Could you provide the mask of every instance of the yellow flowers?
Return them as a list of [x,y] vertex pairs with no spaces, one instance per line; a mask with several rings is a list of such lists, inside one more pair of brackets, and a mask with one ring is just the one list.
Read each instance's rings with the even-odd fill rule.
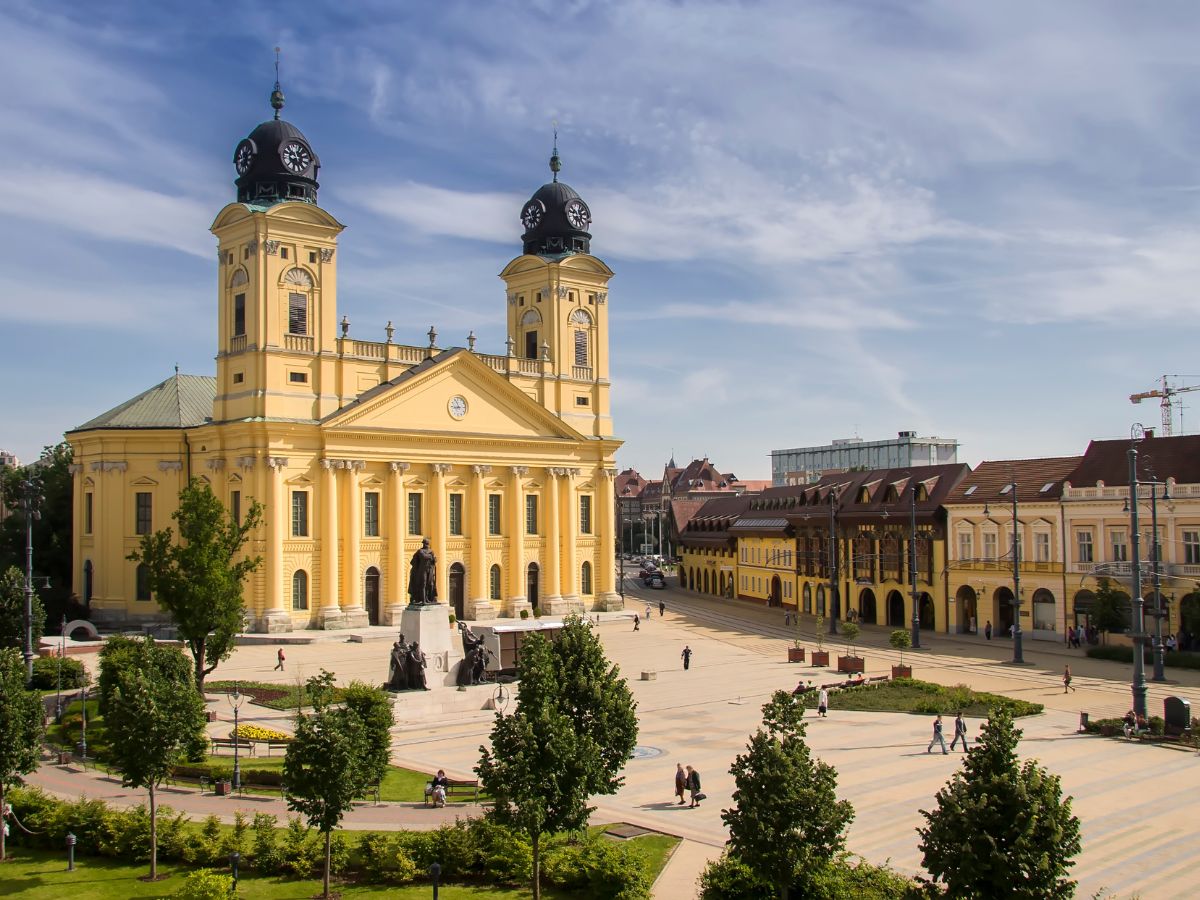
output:
[[235,736],[241,739],[251,741],[287,741],[292,739],[292,735],[275,730],[252,724],[240,724],[231,737]]

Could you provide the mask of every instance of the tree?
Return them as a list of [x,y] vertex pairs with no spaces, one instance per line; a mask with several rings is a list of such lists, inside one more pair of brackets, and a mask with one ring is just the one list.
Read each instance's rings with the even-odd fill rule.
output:
[[[0,577],[0,648],[9,647],[23,649],[25,636],[24,615],[25,577],[24,570],[11,565]],[[32,598],[32,646],[35,652],[40,643],[46,617],[42,602],[36,590]]]
[[391,701],[385,690],[354,680],[343,692],[343,707],[358,720],[362,727],[362,745],[356,755],[360,769],[359,775],[360,793],[371,786],[380,783],[386,774],[391,752],[391,730],[395,721]]
[[853,648],[855,643],[860,635],[860,626],[854,622],[845,622],[842,627],[842,632],[844,637],[847,642],[847,656],[854,656]]
[[[72,450],[67,442],[45,447],[36,465],[5,470],[0,479],[0,491],[3,495],[4,505],[11,509],[16,507],[21,482],[34,473],[41,483],[42,502],[39,508],[40,518],[33,523],[32,543],[35,577],[49,577],[46,599],[56,622],[65,609],[72,590],[73,568],[72,553],[74,477],[71,473]],[[26,526],[23,515],[8,516],[0,525],[0,572],[14,565],[24,572],[25,560]]]
[[905,629],[896,629],[891,632],[889,636],[889,644],[895,649],[900,650],[900,661],[899,665],[903,668],[903,652],[912,646],[912,641],[910,632]]
[[1012,714],[1006,707],[994,708],[974,747],[967,752],[963,767],[936,796],[938,806],[932,812],[921,810],[928,824],[918,830],[923,863],[935,882],[943,881],[952,897],[963,898],[1041,898],[1073,896],[1075,883],[1065,877],[1081,847],[1079,821],[1071,812],[1071,798],[1062,799],[1060,779],[1030,760],[1020,765],[1015,750],[1022,732],[1014,727]]
[[518,707],[513,715],[497,714],[491,734],[491,749],[480,747],[480,760],[475,770],[495,804],[488,814],[497,822],[529,836],[532,853],[532,883],[534,900],[540,900],[540,840],[543,835],[559,831],[583,828],[592,809],[587,805],[588,785],[603,780],[602,754],[594,738],[586,731],[577,731],[571,717],[560,708],[557,663],[547,639],[535,632],[523,643],[518,668]]
[[1128,594],[1118,588],[1107,578],[1100,578],[1091,609],[1091,622],[1099,631],[1107,633],[1123,633],[1130,625],[1131,606]]
[[156,676],[176,684],[192,684],[193,666],[186,656],[174,646],[158,643],[151,637],[136,638],[114,635],[106,640],[99,653],[100,671],[98,679],[98,703],[100,716],[107,716],[111,701],[120,682],[120,676],[125,672],[153,670]]
[[181,638],[187,643],[194,661],[194,679],[197,691],[203,693],[204,678],[233,653],[236,634],[243,628],[244,611],[242,596],[243,580],[261,564],[261,557],[239,557],[248,538],[262,520],[262,505],[254,501],[239,524],[225,509],[206,482],[194,477],[179,495],[179,506],[171,517],[178,523],[180,542],[175,544],[171,527],[142,537],[140,548],[127,558],[147,566],[148,585],[162,608],[171,613]]
[[316,827],[324,837],[323,898],[330,898],[331,834],[361,791],[363,767],[357,757],[367,740],[364,725],[352,710],[330,706],[331,693],[320,675],[308,681],[314,708],[312,713],[299,715],[294,739],[289,743],[284,762],[283,777],[286,788],[288,807],[304,815],[312,827]]
[[588,794],[611,795],[624,783],[620,773],[632,755],[638,736],[636,705],[626,680],[620,677],[620,668],[609,662],[594,630],[588,620],[572,615],[565,620],[564,626],[551,648],[559,678],[558,708],[570,719],[577,733],[586,734],[595,742],[599,756],[598,765],[593,767],[586,788]]
[[[44,712],[39,693],[26,690],[25,666],[20,652],[12,648],[0,648],[0,811],[5,809],[6,788],[16,783],[19,776],[32,772],[38,765],[39,749],[43,731]],[[4,828],[4,815],[0,812],[0,863],[6,859]]]
[[845,831],[854,814],[851,803],[836,799],[836,769],[813,758],[806,743],[802,708],[788,692],[778,690],[763,708],[763,726],[751,737],[745,753],[739,754],[729,771],[735,776],[734,808],[722,810],[722,818],[729,830],[729,855],[768,879],[782,899],[809,873],[822,869],[844,848]]
[[155,651],[175,655],[182,661],[183,679],[173,677],[163,668],[152,665],[141,667],[131,666],[118,672],[104,719],[112,760],[121,773],[123,786],[148,789],[150,817],[150,880],[157,880],[157,788],[204,730],[204,704],[191,681],[191,675],[181,651],[175,648],[158,646]]

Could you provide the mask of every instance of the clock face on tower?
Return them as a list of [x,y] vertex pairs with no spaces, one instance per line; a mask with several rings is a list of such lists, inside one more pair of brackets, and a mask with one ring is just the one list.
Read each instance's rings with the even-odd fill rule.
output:
[[312,154],[305,145],[298,141],[290,141],[281,148],[280,154],[284,165],[291,172],[298,174],[306,170],[312,163]]
[[234,160],[236,170],[239,175],[244,175],[250,168],[254,161],[256,154],[256,150],[253,143],[248,140],[244,140],[236,147]]
[[467,412],[468,407],[466,399],[460,395],[456,395],[449,400],[448,405],[448,411],[453,418],[460,420],[464,418]]
[[526,229],[530,230],[536,227],[541,222],[545,209],[543,203],[539,200],[531,200],[523,209],[521,215],[521,220]]
[[578,230],[585,231],[590,224],[590,213],[587,207],[581,200],[573,199],[566,204],[565,211],[566,217],[570,225]]

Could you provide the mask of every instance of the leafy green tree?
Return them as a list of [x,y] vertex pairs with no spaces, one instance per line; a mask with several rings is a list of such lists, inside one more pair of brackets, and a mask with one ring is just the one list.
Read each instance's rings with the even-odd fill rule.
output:
[[[805,740],[805,728],[799,703],[786,691],[777,691],[763,708],[763,726],[751,737],[745,753],[738,755],[729,772],[735,776],[734,807],[722,811],[722,818],[729,830],[729,855],[769,879],[778,897],[787,898],[789,890],[803,885],[804,877],[828,864],[844,848],[845,830],[855,814],[850,802],[836,800],[836,769],[813,758]],[[810,894],[801,888],[801,896]]]
[[[39,508],[40,518],[33,523],[32,543],[35,578],[49,577],[49,586],[45,590],[47,602],[56,622],[65,609],[72,590],[73,478],[69,468],[72,460],[72,451],[69,443],[63,442],[57,445],[45,447],[36,466],[5,470],[0,480],[0,491],[8,508],[16,508],[21,481],[35,473],[41,484],[42,503]],[[7,516],[0,524],[0,572],[15,565],[23,571],[25,562],[26,524],[22,515]]]
[[559,671],[550,643],[535,632],[523,645],[518,668],[518,705],[514,715],[497,715],[491,733],[491,748],[480,747],[480,760],[475,769],[486,791],[495,799],[489,817],[529,837],[532,853],[532,883],[534,900],[540,900],[541,837],[550,833],[583,828],[592,809],[587,805],[588,786],[602,780],[604,771],[600,748],[589,732],[577,730],[570,716],[559,705]]
[[[26,690],[25,669],[21,653],[11,648],[0,648],[0,810],[5,809],[5,795],[8,787],[16,783],[19,776],[30,773],[37,767],[39,747],[43,731],[43,709],[40,696],[35,692]],[[0,863],[6,859],[6,853],[3,823],[0,821]]]
[[1091,609],[1091,622],[1098,630],[1105,633],[1123,633],[1130,627],[1131,606],[1129,595],[1117,587],[1107,578],[1100,578]]
[[315,706],[312,713],[299,715],[294,739],[288,745],[283,770],[289,808],[302,814],[324,836],[323,898],[330,898],[331,850],[331,835],[362,789],[362,768],[358,756],[367,739],[364,726],[357,715],[348,708],[333,708],[329,703],[331,692],[324,689],[319,676],[309,680],[309,689]]
[[177,684],[192,684],[193,668],[191,661],[174,646],[157,642],[150,636],[136,638],[114,635],[106,640],[99,653],[100,671],[98,682],[98,703],[100,715],[107,717],[111,700],[120,681],[120,674],[132,671],[144,671],[153,670],[158,677]]
[[558,676],[558,708],[570,719],[577,733],[587,734],[596,745],[599,755],[598,765],[592,768],[586,788],[589,795],[612,795],[624,783],[620,773],[632,755],[638,736],[636,702],[618,667],[606,658],[602,644],[588,621],[578,616],[567,617],[552,650]]
[[1010,710],[1002,707],[993,710],[976,743],[966,755],[963,767],[936,796],[938,806],[932,811],[921,811],[928,824],[918,830],[923,863],[935,882],[942,882],[953,898],[1045,898],[1074,896],[1075,883],[1066,877],[1081,846],[1079,821],[1071,812],[1071,798],[1062,799],[1060,779],[1030,760],[1021,765],[1015,751],[1022,732],[1015,728]]
[[[24,606],[25,576],[23,570],[12,565],[0,575],[0,648],[7,647],[23,649],[25,632],[24,621]],[[40,643],[46,618],[43,604],[36,590],[32,598],[32,645],[35,652]]]
[[203,693],[204,678],[233,653],[236,634],[243,628],[244,609],[242,595],[244,579],[260,565],[261,557],[244,557],[241,550],[262,519],[262,506],[256,500],[238,523],[203,480],[195,477],[180,493],[178,507],[172,517],[178,524],[180,541],[176,544],[171,527],[142,537],[140,548],[127,558],[146,565],[149,586],[160,606],[171,614],[181,637],[188,645],[194,661],[194,678],[197,691]]
[[150,879],[157,879],[157,788],[170,773],[172,767],[184,759],[186,751],[204,731],[204,704],[194,687],[186,660],[179,649],[159,646],[154,650],[176,654],[183,663],[184,678],[172,677],[162,668],[150,665],[140,668],[131,666],[120,671],[108,702],[104,719],[111,759],[121,773],[123,786],[148,789],[150,818]]
[[355,680],[343,690],[343,707],[362,724],[362,746],[358,752],[360,791],[380,782],[386,774],[391,752],[391,730],[394,724],[394,716],[391,701],[386,692],[379,688]]

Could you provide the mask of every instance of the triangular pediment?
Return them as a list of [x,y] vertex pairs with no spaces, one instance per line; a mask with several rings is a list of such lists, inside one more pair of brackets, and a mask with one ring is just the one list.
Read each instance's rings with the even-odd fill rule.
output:
[[392,380],[366,391],[351,404],[326,418],[321,425],[327,429],[378,430],[470,435],[519,439],[585,440],[584,437],[466,350],[453,348],[425,361]]

